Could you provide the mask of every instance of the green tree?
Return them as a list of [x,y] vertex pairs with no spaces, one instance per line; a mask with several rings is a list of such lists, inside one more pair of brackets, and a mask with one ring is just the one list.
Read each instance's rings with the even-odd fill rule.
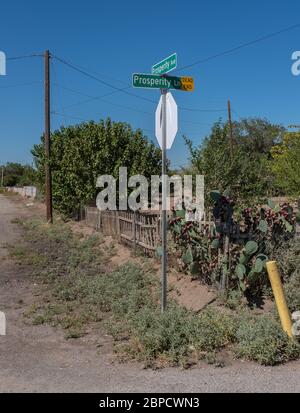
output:
[[[145,137],[141,130],[134,131],[127,123],[113,122],[108,119],[97,123],[92,121],[74,126],[63,127],[51,134],[51,162],[53,186],[53,194],[54,206],[61,212],[68,215],[77,210],[81,206],[86,205],[95,200],[97,195],[96,181],[99,175],[109,174],[118,179],[119,167],[128,167],[128,175],[142,174],[148,178],[155,174],[160,174],[161,166],[161,159],[160,150]],[[42,137],[41,143],[34,146],[32,152],[37,166],[39,183],[42,189],[44,185],[44,171],[45,167],[44,142]]]
[[1,172],[2,175],[2,167],[3,169],[3,175],[4,177],[3,182],[4,186],[27,186],[34,185],[36,181],[36,171],[29,165],[23,165],[19,163],[12,163],[12,162],[5,165],[0,166]]
[[190,152],[191,164],[194,172],[205,175],[206,185],[207,192],[217,189],[223,192],[227,191],[234,197],[239,200],[248,200],[261,197],[269,196],[276,192],[274,185],[274,178],[268,166],[268,162],[271,158],[271,149],[276,143],[280,142],[283,131],[281,126],[271,124],[267,121],[262,119],[246,119],[239,122],[235,122],[233,126],[234,135],[233,138],[233,152],[231,157],[229,137],[229,128],[227,123],[217,122],[213,127],[211,133],[198,147],[194,147],[192,141],[185,137]]
[[296,196],[300,196],[300,132],[287,132],[284,136],[282,143],[273,147],[271,151],[273,161],[271,165],[271,168],[276,178],[277,184],[286,195]]

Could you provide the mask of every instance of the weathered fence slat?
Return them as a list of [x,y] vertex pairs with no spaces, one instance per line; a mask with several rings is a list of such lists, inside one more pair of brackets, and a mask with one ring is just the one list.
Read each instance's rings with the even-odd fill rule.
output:
[[120,242],[124,242],[134,248],[139,247],[147,254],[153,255],[159,242],[159,236],[160,232],[158,231],[160,219],[158,213],[148,214],[144,214],[140,212],[116,211],[100,211],[96,208],[87,207],[85,210],[85,215],[86,223],[90,226],[101,232],[105,235],[117,238]]

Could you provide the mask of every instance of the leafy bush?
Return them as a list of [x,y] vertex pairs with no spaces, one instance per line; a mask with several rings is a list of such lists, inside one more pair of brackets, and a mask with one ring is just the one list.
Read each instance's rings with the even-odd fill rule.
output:
[[279,269],[285,284],[284,286],[287,299],[290,311],[292,312],[300,310],[300,238],[295,238],[276,249],[274,254],[274,258],[278,263]]
[[[239,122],[235,122],[233,130],[234,150],[231,154],[230,142],[228,138],[229,130],[229,125],[220,121],[213,126],[210,135],[202,141],[200,145],[195,147],[192,141],[185,138],[190,154],[190,158],[194,173],[205,174],[206,200],[210,199],[208,193],[218,187],[222,191],[230,189],[233,197],[241,202],[258,198],[266,195],[271,196],[276,193],[276,187],[274,184],[274,177],[269,168],[269,160],[271,156],[270,152],[273,146],[282,141],[283,128],[279,125],[274,125],[264,119],[244,119]],[[294,175],[298,172],[295,168]]]
[[237,322],[238,322],[237,318],[231,314],[227,314],[217,309],[208,309],[200,313],[194,321],[193,338],[194,336],[194,344],[197,350],[202,351],[210,351],[219,350],[231,343],[235,342],[236,338],[236,331],[238,326]]
[[[144,136],[141,130],[133,130],[128,124],[120,122],[113,122],[109,119],[96,123],[92,121],[73,126],[63,127],[51,134],[51,161],[53,188],[53,195],[54,207],[63,215],[71,216],[83,206],[95,201],[98,191],[96,185],[97,178],[102,175],[111,175],[118,179],[119,173],[119,167],[127,167],[129,176],[141,174],[149,178],[153,175],[159,174],[161,170],[161,157],[160,150]],[[40,188],[43,192],[45,177],[45,161],[44,138],[39,145],[34,145],[32,152],[37,168],[37,177]]]
[[292,275],[290,279],[285,286],[285,291],[288,303],[289,308],[291,312],[299,311],[300,307],[300,270],[298,267],[298,270]]
[[27,186],[34,185],[36,181],[36,171],[29,165],[24,165],[17,163],[8,163],[5,165],[0,165],[0,171],[3,167],[3,186],[10,186],[8,187],[17,186]]
[[300,269],[300,239],[299,237],[289,241],[282,245],[275,251],[274,256],[279,266],[280,271],[285,282],[288,282],[293,275]]
[[253,360],[265,365],[274,365],[296,359],[300,357],[300,346],[296,341],[292,341],[282,330],[281,326],[269,315],[264,315],[254,318],[247,317],[242,320],[237,332],[237,336],[238,344],[236,350],[238,357],[244,358],[248,360]]
[[299,196],[300,192],[300,176],[299,172],[300,166],[300,132],[286,132],[282,142],[272,148],[271,153],[273,160],[271,164],[271,168],[276,178],[276,183],[280,189],[289,195]]
[[155,363],[155,359],[162,358],[169,360],[173,364],[181,363],[182,359],[186,358],[191,351],[189,347],[191,336],[191,325],[190,327],[191,316],[183,309],[173,303],[169,306],[167,311],[162,315],[158,308],[154,309],[150,307],[145,307],[140,312],[135,314],[129,322],[132,332],[136,338],[140,352],[139,358],[145,360],[148,364]]
[[158,309],[145,308],[140,312],[135,315],[130,324],[142,350],[148,361],[157,359],[162,356],[168,359],[173,363],[177,364],[183,359],[194,353],[198,354],[198,358],[221,349],[235,340],[235,334],[237,326],[235,318],[224,314],[219,311],[210,309],[203,311],[199,316],[182,308],[172,301],[163,315]]

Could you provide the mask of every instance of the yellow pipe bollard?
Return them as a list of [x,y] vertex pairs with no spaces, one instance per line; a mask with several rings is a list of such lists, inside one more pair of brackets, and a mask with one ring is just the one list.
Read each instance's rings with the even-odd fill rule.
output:
[[283,330],[287,333],[290,338],[293,338],[292,331],[292,325],[291,316],[289,311],[284,293],[280,275],[279,272],[276,261],[271,261],[266,263],[268,273],[276,303],[281,322]]

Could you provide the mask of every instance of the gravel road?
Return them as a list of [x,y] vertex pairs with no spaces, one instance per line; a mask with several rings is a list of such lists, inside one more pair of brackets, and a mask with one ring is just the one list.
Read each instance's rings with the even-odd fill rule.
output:
[[18,202],[0,194],[0,311],[4,311],[7,318],[7,336],[0,336],[0,392],[106,392],[110,393],[121,392],[206,392],[300,392],[300,363],[296,362],[283,366],[267,368],[250,363],[235,362],[224,368],[219,368],[203,365],[187,370],[172,368],[155,371],[143,369],[139,364],[119,364],[113,359],[111,339],[99,331],[88,337],[78,340],[65,340],[61,331],[47,326],[32,326],[24,324],[22,316],[24,305],[29,305],[35,293],[35,287],[31,280],[26,277],[26,272],[9,260],[5,247],[6,243],[18,243],[20,236],[17,225],[11,223],[12,219],[27,216],[34,210],[25,207],[23,202]]

